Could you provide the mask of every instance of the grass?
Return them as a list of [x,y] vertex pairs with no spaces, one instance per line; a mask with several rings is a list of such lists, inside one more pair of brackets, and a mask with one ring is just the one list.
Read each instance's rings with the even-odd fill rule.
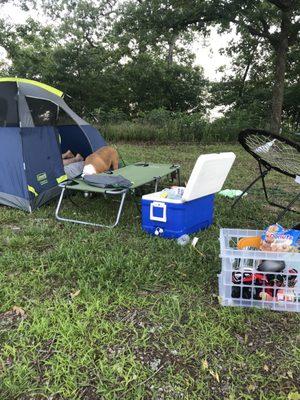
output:
[[[263,399],[268,400],[299,399],[299,342],[299,315],[258,310],[220,307],[218,303],[217,274],[220,269],[218,234],[220,227],[263,228],[274,220],[277,211],[263,202],[261,191],[259,186],[231,212],[229,200],[217,196],[215,224],[200,234],[199,249],[205,256],[201,257],[189,247],[181,247],[174,241],[151,237],[142,232],[134,205],[130,203],[119,227],[113,230],[99,230],[54,222],[54,203],[30,215],[10,208],[1,207],[0,268],[0,400],[123,399]],[[148,160],[181,163],[183,177],[187,179],[198,153],[233,150],[238,157],[226,184],[228,188],[241,188],[256,174],[256,164],[239,146],[225,144],[216,146],[183,145],[145,146],[119,143],[119,148],[126,161]],[[99,219],[99,210],[106,217],[112,216],[113,203],[95,198],[83,202],[79,194],[75,201],[86,206],[81,208],[72,207],[69,215],[84,214],[85,218]],[[283,199],[291,191],[290,180],[277,187],[279,176],[275,174],[269,179],[274,193]],[[283,221],[288,227],[297,222],[292,214]],[[9,311],[16,305],[23,310]]]

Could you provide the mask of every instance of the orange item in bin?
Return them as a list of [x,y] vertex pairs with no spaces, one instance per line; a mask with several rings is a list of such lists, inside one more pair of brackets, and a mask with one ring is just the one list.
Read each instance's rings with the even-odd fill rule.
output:
[[255,248],[260,249],[261,241],[261,237],[259,236],[255,236],[257,237],[246,237],[239,240],[237,244],[237,248],[240,250],[245,248],[246,247],[251,247]]

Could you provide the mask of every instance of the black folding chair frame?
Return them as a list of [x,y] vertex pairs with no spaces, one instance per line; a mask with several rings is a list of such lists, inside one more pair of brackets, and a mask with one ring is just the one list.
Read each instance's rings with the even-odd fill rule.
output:
[[243,191],[241,195],[236,198],[231,207],[234,208],[244,195],[255,183],[261,180],[265,197],[267,202],[271,205],[278,208],[283,210],[279,213],[275,222],[279,222],[285,215],[286,213],[290,211],[295,213],[300,214],[300,212],[292,208],[292,207],[297,201],[300,197],[300,192],[285,206],[281,204],[276,203],[270,200],[270,198],[268,194],[267,187],[265,180],[266,176],[271,172],[273,168],[268,165],[264,165],[262,162],[258,161],[260,173]]

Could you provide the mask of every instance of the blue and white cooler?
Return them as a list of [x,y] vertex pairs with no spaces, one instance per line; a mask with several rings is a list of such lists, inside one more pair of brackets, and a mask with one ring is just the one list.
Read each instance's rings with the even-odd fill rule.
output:
[[201,155],[197,160],[181,198],[179,199],[164,198],[161,191],[142,196],[142,226],[143,230],[152,235],[158,235],[167,238],[176,238],[186,234],[190,234],[209,227],[213,223],[214,209],[214,201],[215,193],[220,191],[235,160],[235,154],[231,152],[226,153]]

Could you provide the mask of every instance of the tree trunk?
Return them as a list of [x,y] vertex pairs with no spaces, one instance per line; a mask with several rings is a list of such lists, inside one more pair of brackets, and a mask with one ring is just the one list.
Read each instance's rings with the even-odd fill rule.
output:
[[275,134],[279,134],[281,126],[282,113],[284,94],[284,86],[286,66],[287,54],[289,44],[288,41],[288,37],[290,20],[291,16],[289,12],[282,11],[281,31],[279,35],[278,40],[274,47],[275,47],[275,65],[274,83],[272,95],[272,111],[271,115],[270,128],[271,132]]
[[175,47],[176,39],[177,39],[177,35],[173,35],[168,42],[168,47],[167,62],[169,67],[173,65],[173,59]]

